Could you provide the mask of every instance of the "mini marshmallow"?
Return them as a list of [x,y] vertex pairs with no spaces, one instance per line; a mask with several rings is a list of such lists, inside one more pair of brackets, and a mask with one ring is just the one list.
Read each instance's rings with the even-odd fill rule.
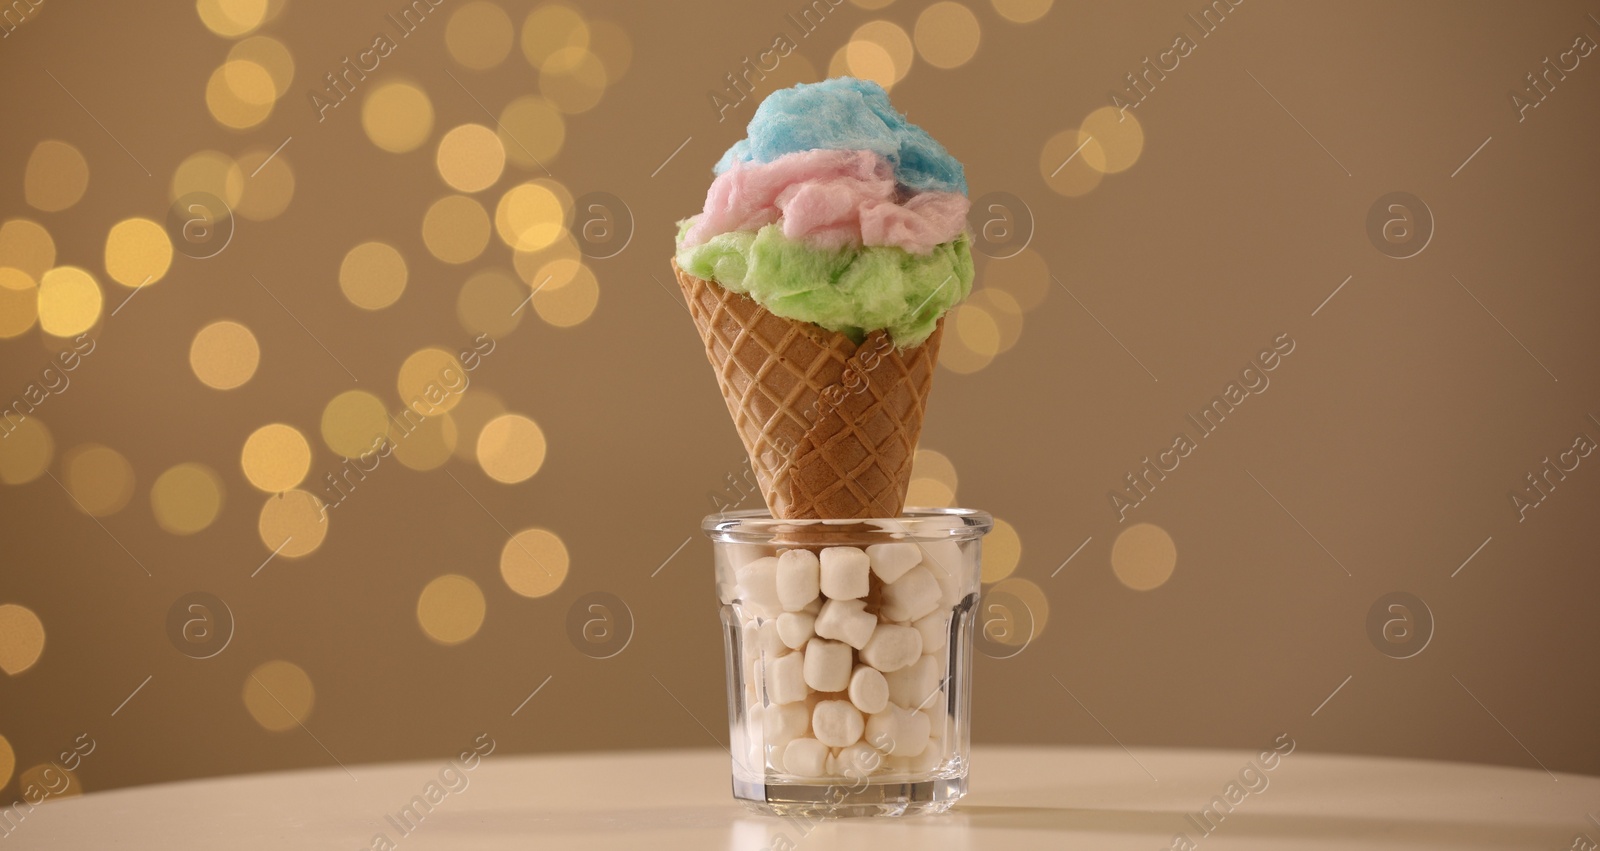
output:
[[847,689],[850,681],[852,662],[851,647],[841,642],[812,638],[806,645],[804,654],[803,675],[806,684],[819,692],[839,692]]
[[765,743],[769,745],[786,746],[789,741],[802,736],[807,732],[811,714],[803,701],[773,705],[764,709],[761,716],[761,730]]
[[878,575],[883,582],[893,584],[922,560],[921,552],[915,544],[907,543],[872,544],[866,548],[866,553],[869,558],[872,572]]
[[842,641],[859,651],[866,645],[878,623],[878,618],[865,610],[865,602],[861,600],[828,600],[823,606],[815,621],[814,628],[818,636]]
[[820,596],[814,599],[808,604],[799,611],[814,616],[819,614],[823,601]]
[[833,766],[830,773],[856,779],[865,777],[883,768],[885,764],[885,757],[876,748],[864,741],[860,741],[841,749],[831,760]]
[[826,597],[839,600],[856,599],[867,596],[869,588],[870,561],[867,554],[859,549],[851,547],[830,547],[822,551],[820,561],[820,591]]
[[897,671],[915,662],[922,654],[922,637],[920,632],[912,627],[881,623],[876,626],[871,638],[861,651],[861,660],[876,669],[886,673]]
[[939,583],[926,567],[918,566],[907,571],[896,581],[884,587],[880,615],[889,620],[899,622],[915,621],[931,613],[938,607],[942,593]]
[[786,611],[799,611],[818,597],[820,570],[818,557],[812,552],[802,549],[790,549],[778,556],[775,583],[779,602]]
[[[912,625],[922,636],[922,653],[939,655],[944,650],[948,648],[949,640],[948,626],[950,615],[949,611],[936,611],[916,621]],[[780,632],[782,627],[782,620],[780,616]]]
[[767,662],[765,666],[765,675],[767,695],[770,702],[776,704],[785,704],[804,699],[809,694],[804,673],[804,654],[792,653]]
[[860,740],[864,730],[864,720],[862,715],[848,700],[823,700],[818,702],[812,716],[812,727],[817,740],[831,747],[846,747]]
[[764,659],[771,660],[787,654],[791,649],[782,641],[776,620],[767,619],[760,623],[757,631],[760,653]]
[[791,774],[808,777],[820,777],[824,775],[827,760],[830,754],[828,746],[817,739],[808,737],[794,739],[784,749],[782,762],[785,771]]
[[936,747],[926,747],[919,755],[906,757],[900,756],[890,756],[885,759],[889,772],[896,774],[922,775],[932,771],[939,765],[943,758],[941,750]]
[[814,636],[815,616],[802,612],[785,612],[776,619],[776,631],[783,644],[790,649],[799,650]]
[[942,740],[946,729],[947,712],[944,700],[944,695],[941,693],[928,701],[920,713],[928,718],[929,723],[930,735],[933,739]]
[[763,557],[738,568],[736,573],[740,597],[745,607],[758,616],[775,618],[782,610],[777,593],[776,574],[778,560],[774,557]]
[[870,715],[884,711],[889,699],[889,693],[887,681],[881,672],[867,665],[857,665],[851,676],[847,691],[851,702],[862,712]]
[[942,674],[942,670],[933,656],[923,656],[906,668],[885,675],[891,702],[909,709],[922,708],[936,698],[931,697],[939,690]]
[[952,608],[968,593],[977,589],[968,587],[974,579],[967,577],[967,561],[958,545],[950,540],[918,544],[923,556],[922,566],[928,568],[940,585],[941,591],[939,605],[944,608]]
[[891,705],[886,711],[872,715],[865,723],[865,740],[884,754],[907,757],[919,755],[928,745],[930,728],[928,718],[921,713]]

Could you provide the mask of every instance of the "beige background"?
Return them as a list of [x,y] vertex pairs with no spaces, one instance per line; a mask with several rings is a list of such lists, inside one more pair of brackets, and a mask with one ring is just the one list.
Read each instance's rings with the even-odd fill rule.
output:
[[[1581,432],[1600,439],[1595,267],[1597,57],[1587,57],[1521,122],[1508,93],[1545,60],[1600,32],[1584,4],[1241,4],[1205,39],[1187,18],[1201,3],[1059,4],[1028,24],[1009,21],[987,0],[966,0],[980,37],[972,58],[950,69],[935,12],[892,97],[966,164],[974,197],[1009,192],[1006,213],[1034,220],[1026,254],[979,260],[978,298],[941,370],[926,424],[924,467],[918,494],[991,511],[1016,532],[991,546],[994,614],[1034,624],[1024,647],[986,640],[977,664],[974,737],[980,741],[1252,747],[1287,731],[1306,749],[1426,757],[1590,773],[1600,772],[1600,735],[1595,728],[1600,458],[1590,455],[1522,522],[1508,495]],[[47,470],[61,481],[73,448],[102,443],[127,458],[134,479],[124,508],[92,519],[47,475],[0,487],[0,603],[27,608],[0,633],[0,733],[16,756],[0,798],[86,733],[97,745],[74,772],[86,790],[203,776],[446,755],[487,731],[507,752],[701,746],[726,738],[722,663],[707,545],[696,529],[742,456],[691,325],[665,284],[674,220],[698,210],[716,156],[742,134],[753,100],[720,122],[707,94],[786,32],[799,46],[758,89],[824,75],[863,24],[887,20],[915,38],[926,0],[838,6],[804,39],[784,17],[801,4],[584,4],[602,65],[618,71],[622,32],[632,61],[592,109],[564,116],[565,142],[544,164],[572,196],[610,192],[639,225],[620,255],[588,259],[600,298],[576,326],[558,289],[540,295],[473,374],[470,390],[539,423],[549,452],[531,479],[501,485],[472,458],[473,423],[455,423],[461,454],[429,471],[387,461],[332,514],[325,541],[305,558],[273,558],[256,525],[267,500],[240,468],[245,438],[268,422],[294,425],[312,446],[308,491],[341,462],[318,433],[325,405],[355,388],[400,408],[400,363],[422,347],[471,345],[456,308],[463,281],[484,268],[514,273],[511,251],[497,235],[472,263],[440,263],[421,240],[423,212],[449,189],[434,162],[440,136],[540,89],[541,76],[518,47],[487,71],[462,67],[445,45],[453,0],[425,19],[351,99],[320,123],[307,95],[317,79],[369,44],[399,3],[284,4],[257,31],[288,48],[295,75],[265,121],[231,130],[208,112],[205,86],[236,40],[210,32],[192,5],[44,3],[0,42],[8,130],[0,140],[0,217],[42,224],[63,263],[88,269],[105,295],[94,351],[35,415],[54,438]],[[211,260],[184,257],[135,301],[105,273],[107,230],[129,216],[165,222],[174,170],[198,150],[257,162],[284,139],[294,196],[279,216],[240,221],[232,243]],[[1296,341],[1262,395],[1248,399],[1121,523],[1107,495],[1172,437],[1280,333]],[[1144,61],[1185,32],[1199,45],[1138,107],[1142,152],[1120,137],[1072,154],[1076,129]],[[152,516],[151,483],[183,461],[215,469],[226,497],[214,522],[193,536],[164,532]],[[260,368],[243,388],[212,390],[190,370],[188,346],[200,327],[225,317],[249,326],[261,345]],[[364,132],[361,99],[390,80],[420,87],[435,112],[425,143],[405,154],[379,150]],[[397,247],[411,269],[404,296],[379,312],[352,307],[338,286],[344,252],[369,239]],[[515,593],[499,570],[508,537],[531,526],[553,531],[571,554],[566,581],[543,597]],[[485,599],[480,629],[455,646],[432,641],[417,618],[424,587],[446,573],[470,578]],[[23,183],[40,141],[70,143],[88,163],[88,191],[65,211],[36,210]],[[1399,190],[1423,199],[1436,225],[1422,253],[1402,261],[1381,254],[1365,223],[1375,200]],[[237,624],[222,653],[190,659],[166,626],[174,602],[196,590],[224,599]],[[1164,529],[1177,553],[1170,580],[1139,592],[1113,571],[1112,544],[1137,521]],[[1394,591],[1420,597],[1436,625],[1410,659],[1368,637],[1368,610]],[[0,393],[18,398],[61,345],[34,328],[0,343]],[[596,591],[632,614],[631,642],[609,659],[568,627]],[[490,211],[514,185],[547,175],[515,164],[476,198]],[[876,74],[895,52],[861,47],[839,59]],[[1134,151],[1138,161],[1083,192],[1095,164]],[[1125,580],[1148,576],[1147,554],[1123,563]],[[1033,305],[1014,317],[988,287]],[[500,2],[519,31],[532,5]]]

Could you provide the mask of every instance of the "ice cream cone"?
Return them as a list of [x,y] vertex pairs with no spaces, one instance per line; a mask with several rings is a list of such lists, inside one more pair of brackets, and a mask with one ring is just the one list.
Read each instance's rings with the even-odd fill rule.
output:
[[858,345],[844,335],[809,323],[776,316],[748,297],[682,271],[674,261],[673,267],[727,404],[773,517],[788,519],[833,519],[898,517],[902,512],[942,334],[942,320],[923,344],[903,350],[894,347],[885,331],[873,331]]

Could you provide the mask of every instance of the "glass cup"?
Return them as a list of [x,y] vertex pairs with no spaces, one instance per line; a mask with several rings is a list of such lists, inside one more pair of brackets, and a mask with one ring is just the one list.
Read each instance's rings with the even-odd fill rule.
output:
[[900,518],[859,520],[775,520],[765,511],[733,512],[708,516],[701,527],[713,541],[721,618],[725,633],[733,792],[750,810],[778,815],[858,816],[944,812],[967,791],[970,685],[975,610],[980,586],[980,539],[993,525],[986,512],[951,509],[910,509]]

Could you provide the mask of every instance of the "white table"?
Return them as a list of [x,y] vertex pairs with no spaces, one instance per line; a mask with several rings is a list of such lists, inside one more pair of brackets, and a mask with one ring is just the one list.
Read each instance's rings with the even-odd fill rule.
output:
[[[1165,849],[1178,831],[1190,834],[1199,849],[1243,848],[1280,849],[1569,849],[1578,834],[1600,840],[1600,778],[1461,764],[1321,755],[1295,750],[1266,775],[1268,786],[1245,799],[1205,838],[1188,817],[1234,781],[1255,755],[1241,751],[988,747],[975,750],[971,794],[946,815],[900,819],[867,819],[807,824],[749,814],[730,798],[728,755],[710,750],[525,757],[495,753],[464,775],[466,788],[447,794],[415,830],[395,843],[402,850],[612,848],[636,850],[789,848],[832,849]],[[0,849],[120,849],[149,851],[368,848],[381,830],[392,840],[400,834],[387,820],[441,775],[442,760],[245,776],[134,788],[47,802],[17,825]]]

